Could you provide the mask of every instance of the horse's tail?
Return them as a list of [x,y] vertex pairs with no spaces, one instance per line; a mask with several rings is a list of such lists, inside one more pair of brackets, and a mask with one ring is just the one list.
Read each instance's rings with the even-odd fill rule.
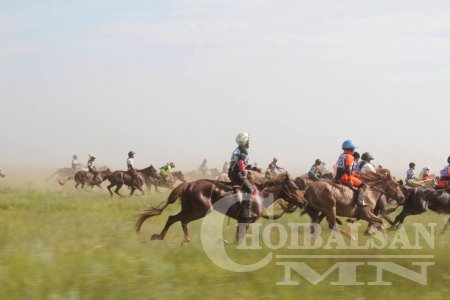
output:
[[47,182],[52,178],[59,172],[57,171],[51,175],[47,178],[46,179]]
[[[143,223],[149,218],[156,216],[161,214],[166,207],[171,204],[175,203],[176,200],[181,197],[181,196],[186,189],[189,184],[187,183],[182,183],[172,191],[168,198],[168,200],[159,204],[158,208],[153,208],[149,209],[138,215],[138,218],[136,222],[135,227],[136,232],[139,232]],[[163,203],[163,207],[159,208]]]

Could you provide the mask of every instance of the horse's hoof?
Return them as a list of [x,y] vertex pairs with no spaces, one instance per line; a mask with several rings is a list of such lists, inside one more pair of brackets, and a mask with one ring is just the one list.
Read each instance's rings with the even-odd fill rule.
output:
[[157,234],[153,234],[150,238],[150,240],[162,240],[161,236]]
[[374,234],[374,232],[372,231],[367,231],[367,229],[364,233],[365,236],[373,236]]
[[184,240],[181,244],[181,246],[188,246],[190,243],[190,241]]

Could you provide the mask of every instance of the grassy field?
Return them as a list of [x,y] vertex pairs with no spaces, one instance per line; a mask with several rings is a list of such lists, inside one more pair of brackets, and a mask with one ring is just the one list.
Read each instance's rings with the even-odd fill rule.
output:
[[[306,282],[297,275],[292,276],[302,283],[298,286],[277,286],[276,283],[284,278],[284,269],[276,264],[275,260],[261,270],[250,273],[234,273],[220,269],[204,255],[198,233],[201,222],[197,221],[189,225],[192,241],[189,246],[181,246],[182,232],[179,223],[172,227],[164,241],[149,241],[148,236],[153,233],[159,233],[169,214],[179,211],[179,204],[172,205],[161,216],[148,220],[139,234],[134,233],[135,215],[144,209],[158,204],[166,198],[167,193],[148,193],[141,197],[110,199],[106,191],[81,192],[67,186],[62,189],[51,189],[27,187],[12,187],[0,183],[0,299],[231,299],[268,299],[287,298],[316,299],[405,299],[410,298],[433,299],[447,299],[450,288],[450,232],[443,236],[437,235],[435,248],[410,251],[400,254],[434,254],[436,265],[429,268],[429,284],[423,286],[392,274],[385,275],[385,279],[393,282],[393,286],[333,286],[329,283],[338,279],[335,273],[316,286]],[[230,255],[239,261],[256,261],[272,250],[265,248],[244,253],[227,245]],[[406,230],[411,231],[410,222],[436,222],[440,231],[447,218],[430,212],[423,215],[406,218]],[[358,251],[320,250],[290,250],[285,247],[273,252],[276,254],[358,254]],[[357,278],[366,282],[375,280],[375,271],[364,267]],[[290,222],[308,222],[307,216],[300,219],[298,212],[278,220],[283,224]],[[324,259],[310,263],[322,273],[335,262]],[[394,251],[366,250],[363,254],[399,254]],[[224,229],[230,237],[234,232],[234,223]],[[408,266],[409,261],[405,261],[403,265]]]

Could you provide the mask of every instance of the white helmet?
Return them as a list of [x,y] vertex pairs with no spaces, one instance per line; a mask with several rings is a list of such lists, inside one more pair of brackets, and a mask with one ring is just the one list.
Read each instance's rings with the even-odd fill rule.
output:
[[244,146],[248,143],[250,139],[250,135],[248,133],[244,132],[240,133],[236,136],[236,143],[240,146]]
[[425,170],[429,170],[431,169],[427,166],[426,166],[422,169]]
[[96,158],[95,154],[91,153],[89,154],[89,158],[94,158],[95,159]]

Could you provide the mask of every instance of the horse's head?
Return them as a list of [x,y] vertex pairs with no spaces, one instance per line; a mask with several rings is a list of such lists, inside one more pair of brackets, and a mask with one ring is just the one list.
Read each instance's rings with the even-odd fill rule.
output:
[[302,191],[300,189],[296,183],[292,178],[289,173],[286,172],[278,176],[281,180],[280,181],[282,196],[282,198],[288,202],[293,203],[301,207],[302,207],[307,203],[304,199]]
[[172,173],[176,179],[183,182],[184,184],[187,181],[185,175],[180,171],[176,171],[178,172],[174,172]]
[[[402,182],[397,180],[393,177],[389,171],[380,173],[382,174],[382,178],[384,185],[384,189],[386,196],[387,196],[396,200],[398,204],[402,204],[405,200],[405,196],[402,189]],[[386,169],[382,169],[380,170],[384,170]]]

